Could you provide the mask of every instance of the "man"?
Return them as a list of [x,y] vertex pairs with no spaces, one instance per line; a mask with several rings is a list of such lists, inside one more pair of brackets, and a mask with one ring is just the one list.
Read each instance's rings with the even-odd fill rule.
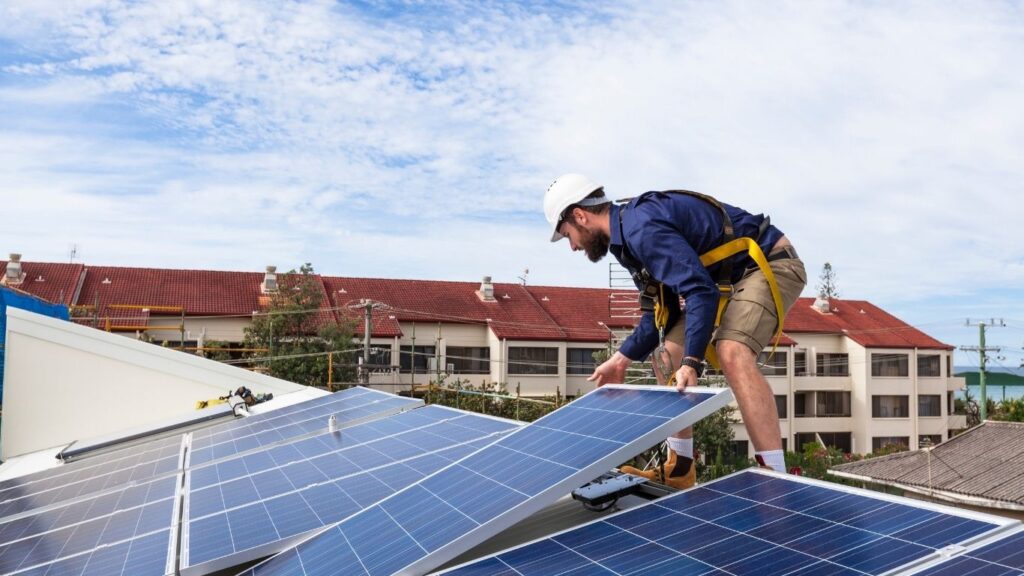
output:
[[[703,370],[706,350],[710,342],[736,399],[759,464],[785,472],[777,410],[772,390],[757,365],[758,355],[769,345],[778,327],[776,306],[767,277],[746,252],[704,267],[700,256],[734,238],[752,238],[767,257],[784,311],[793,305],[807,282],[804,267],[786,236],[763,215],[756,215],[699,194],[683,191],[648,192],[619,205],[609,201],[602,186],[577,173],[559,177],[547,190],[544,200],[545,215],[553,230],[552,243],[567,237],[572,251],[582,250],[595,263],[610,251],[632,275],[641,293],[656,298],[669,314],[659,330],[653,312],[646,309],[638,326],[610,359],[598,366],[589,379],[599,385],[623,381],[628,366],[659,350],[654,363],[668,366],[665,372],[655,369],[659,382],[665,382],[673,371],[679,391],[696,384]],[[662,470],[641,471],[623,466],[623,471],[658,479],[679,489],[694,485],[692,429],[687,429],[668,439],[669,457]],[[733,286],[717,331],[714,326],[720,294],[719,283]],[[679,307],[679,296],[685,300],[685,314]]]

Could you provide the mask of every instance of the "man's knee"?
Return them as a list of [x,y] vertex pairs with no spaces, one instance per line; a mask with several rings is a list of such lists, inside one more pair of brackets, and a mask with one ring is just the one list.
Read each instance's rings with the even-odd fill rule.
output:
[[716,352],[718,357],[724,368],[752,363],[756,363],[756,357],[751,349],[745,344],[740,342],[729,340],[719,340],[716,345]]

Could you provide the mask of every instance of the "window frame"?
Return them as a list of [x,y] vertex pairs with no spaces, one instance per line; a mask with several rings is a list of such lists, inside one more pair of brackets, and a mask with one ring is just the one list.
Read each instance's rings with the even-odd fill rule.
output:
[[[559,372],[559,356],[557,347],[549,346],[508,346],[507,375],[512,376],[557,376]],[[543,351],[543,359],[529,358],[517,358],[513,359],[514,351]],[[552,352],[554,356],[554,360],[549,359]],[[524,367],[522,371],[517,371],[520,367]]]
[[909,378],[909,354],[905,353],[896,353],[889,352],[885,353],[870,353],[871,378]]
[[[940,418],[943,416],[942,411],[942,394],[918,394],[918,417],[931,418]],[[934,404],[937,408],[936,414],[923,414],[921,409],[922,407],[922,400],[929,399],[929,403],[934,402]]]
[[[594,359],[593,355],[598,352],[604,351],[604,348],[586,348],[566,347],[566,376],[590,376],[598,365],[598,361]],[[578,353],[582,352],[590,354],[583,354],[589,360],[586,362],[575,362],[572,357],[574,352]]]
[[[487,375],[491,373],[490,346],[446,346],[445,353],[445,363],[454,365],[452,374],[463,375]],[[484,356],[475,356],[472,351],[484,352]],[[460,368],[460,365],[466,365],[467,367]]]
[[[872,395],[872,419],[905,419],[910,418],[909,409],[909,395],[895,395],[884,394],[880,395]],[[882,400],[886,398],[902,399],[905,404],[903,407],[905,414],[883,415],[879,415],[883,410]],[[899,410],[889,409],[893,412],[899,412]]]
[[850,377],[849,358],[849,353],[843,352],[818,352],[816,355],[816,376],[821,377]]

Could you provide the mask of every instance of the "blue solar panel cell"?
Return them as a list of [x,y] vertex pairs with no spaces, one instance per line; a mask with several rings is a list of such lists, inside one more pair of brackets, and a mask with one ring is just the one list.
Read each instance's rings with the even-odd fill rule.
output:
[[[282,555],[256,567],[255,574],[303,573],[308,574],[354,573],[364,570],[371,574],[426,571],[558,498],[579,485],[661,440],[665,436],[720,408],[731,398],[726,390],[693,389],[684,394],[662,387],[605,386],[513,433],[465,459],[347,519],[334,528],[298,546],[296,554]],[[353,564],[342,564],[337,561],[319,571],[311,570],[304,558],[305,550],[321,538],[328,538],[350,548],[339,555],[359,561]],[[648,563],[662,562],[652,547]]]
[[[474,451],[478,443],[488,443],[497,438],[480,438],[495,431],[502,433],[518,427],[514,423],[436,406],[400,414],[300,441],[313,457],[304,460],[284,462],[281,451],[265,451],[254,466],[251,454],[220,462],[199,470],[218,470],[193,476],[205,486],[197,488],[191,484],[186,511],[187,535],[182,567],[191,571],[196,567],[215,567],[264,555],[274,546],[285,547],[290,539],[346,518]],[[429,439],[432,447],[436,439],[443,440],[445,448],[426,454],[422,440]],[[457,439],[472,438],[472,442],[453,446]],[[266,468],[271,461],[279,467]]]
[[189,466],[198,466],[325,430],[329,416],[334,414],[339,426],[345,426],[365,420],[392,414],[422,405],[422,401],[357,387],[281,409],[216,426],[193,433],[189,458]]
[[[581,572],[607,570],[619,575],[640,571],[651,573],[715,573],[763,575],[828,575],[881,574],[893,570],[906,569],[927,558],[941,558],[939,551],[952,544],[961,544],[1000,530],[1009,522],[993,518],[989,521],[953,510],[897,503],[888,497],[757,471],[746,471],[723,479],[491,557],[453,569],[445,574],[463,575],[480,573],[478,564],[493,568],[512,567],[523,558],[536,558],[536,567],[544,566],[544,557],[569,551],[586,560],[586,566],[572,566]],[[869,516],[888,533],[867,530],[854,524],[863,519],[850,513],[851,501],[861,504],[862,516]],[[829,502],[836,504],[835,515],[824,512]]]
[[922,576],[1024,576],[1024,531],[1020,530],[998,535],[996,540],[968,550],[963,554],[917,573]]

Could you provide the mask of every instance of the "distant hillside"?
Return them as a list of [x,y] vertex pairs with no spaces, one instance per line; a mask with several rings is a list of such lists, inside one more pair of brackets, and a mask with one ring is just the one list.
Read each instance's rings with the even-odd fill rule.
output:
[[[989,386],[1024,386],[1024,376],[1003,372],[995,372],[987,371],[986,378],[986,385]],[[975,386],[979,385],[979,372],[976,370],[965,372],[957,372],[954,376],[964,377],[968,386]]]

